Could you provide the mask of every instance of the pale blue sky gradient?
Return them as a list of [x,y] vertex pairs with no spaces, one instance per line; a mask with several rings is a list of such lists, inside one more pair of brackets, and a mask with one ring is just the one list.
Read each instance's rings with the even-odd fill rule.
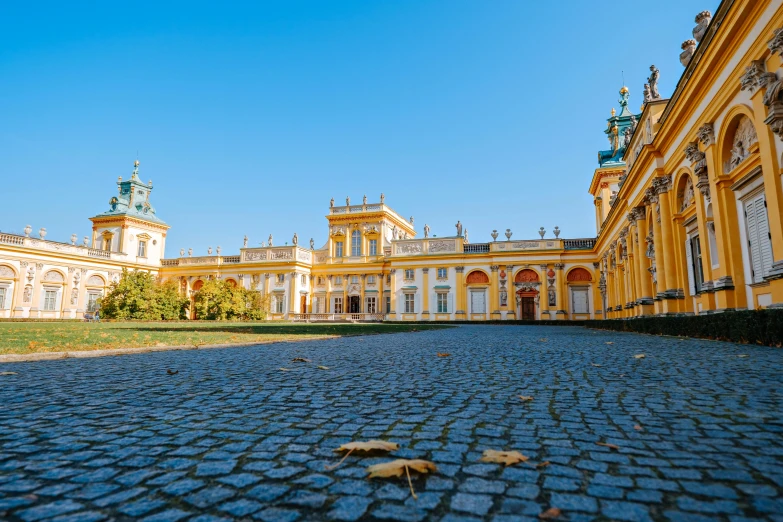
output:
[[67,241],[71,234],[89,235],[91,216],[106,210],[118,176],[128,177],[138,149],[141,179],[154,181],[152,200],[159,216],[171,226],[166,257],[193,246],[196,255],[220,244],[225,254],[237,252],[246,233],[254,246],[273,232],[277,244],[288,242],[296,230],[303,245],[313,236],[318,247],[325,242],[328,199],[376,202],[383,191],[388,204],[406,217],[414,214],[418,233],[427,222],[436,235],[453,235],[458,218],[469,229],[471,242],[490,241],[490,230],[512,228],[515,238],[534,238],[539,227],[559,225],[565,237],[594,237],[594,206],[587,191],[599,150],[609,145],[602,133],[624,76],[636,111],[650,63],[660,67],[660,94],[670,96],[683,70],[678,59],[681,42],[690,37],[696,12],[717,9],[717,0],[533,2],[518,0],[277,1],[249,2],[5,2],[0,9],[0,145],[2,160],[0,230],[20,233],[26,224],[48,228],[48,239]]

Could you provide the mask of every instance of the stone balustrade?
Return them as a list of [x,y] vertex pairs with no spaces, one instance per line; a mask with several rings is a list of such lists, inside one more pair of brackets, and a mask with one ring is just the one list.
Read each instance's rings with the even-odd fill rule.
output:
[[15,245],[45,251],[53,251],[75,255],[108,260],[127,261],[127,254],[96,249],[81,245],[77,245],[46,240],[13,234],[4,233],[0,233],[0,243],[4,244]]

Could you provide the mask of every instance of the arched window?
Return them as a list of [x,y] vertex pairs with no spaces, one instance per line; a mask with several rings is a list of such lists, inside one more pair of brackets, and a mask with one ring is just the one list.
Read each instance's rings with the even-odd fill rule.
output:
[[539,278],[538,274],[534,271],[530,269],[523,269],[516,274],[514,281],[518,283],[531,282],[538,282]]
[[483,272],[478,270],[473,271],[467,276],[466,281],[467,284],[485,284],[489,283],[489,279],[487,275]]
[[351,237],[351,256],[361,256],[361,234],[359,230],[353,230]]
[[568,272],[567,277],[567,282],[588,282],[592,281],[592,277],[589,271],[581,267],[577,267]]

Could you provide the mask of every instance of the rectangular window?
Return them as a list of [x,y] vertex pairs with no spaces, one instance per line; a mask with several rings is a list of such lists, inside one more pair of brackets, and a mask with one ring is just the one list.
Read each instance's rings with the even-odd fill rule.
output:
[[355,275],[351,276],[351,283],[354,284],[358,284],[359,282],[359,277],[358,275]]
[[110,251],[111,247],[111,240],[108,238],[104,238],[103,243],[103,250],[106,251]]
[[386,281],[387,285],[390,285],[391,283],[391,274],[387,274],[386,277]]
[[335,256],[338,257],[343,257],[343,242],[336,242],[335,252]]
[[373,239],[369,240],[369,255],[372,256],[376,256],[377,254],[377,241],[376,239]]
[[572,290],[573,310],[575,314],[585,314],[589,313],[588,296],[588,288],[575,288]]
[[772,265],[772,255],[771,242],[765,197],[763,193],[745,200],[745,213],[751,271],[751,278],[753,283],[763,282]]
[[376,276],[374,275],[371,275],[367,276],[367,283],[371,285],[374,285],[376,282]]
[[376,298],[374,297],[367,297],[367,313],[373,314],[376,313]]
[[88,294],[88,298],[87,311],[90,312],[95,312],[98,308],[98,300],[101,294],[93,293]]
[[284,296],[280,296],[275,298],[275,312],[279,314],[283,314],[284,312]]
[[138,246],[138,256],[141,257],[146,257],[146,241],[139,241]]
[[404,294],[405,298],[405,313],[415,313],[415,294],[409,293]]
[[0,309],[4,309],[5,307],[6,293],[7,289],[5,287],[1,287],[3,288],[0,288]]
[[404,275],[405,279],[408,280],[413,280],[414,278],[414,270],[412,269],[406,269]]
[[692,266],[694,277],[695,290],[697,293],[702,291],[703,278],[704,278],[702,262],[702,254],[700,244],[699,236],[697,235],[691,238]]
[[319,285],[323,285],[324,283],[324,278],[321,276],[319,276],[317,280]]
[[445,279],[449,276],[447,274],[449,269],[445,268],[438,268],[437,271],[437,278],[440,279]]
[[340,276],[336,276],[335,279],[335,285],[342,285],[343,283],[342,277]]
[[279,283],[283,283],[285,279],[285,274],[277,274],[277,282]]
[[305,274],[301,275],[301,284],[302,286],[306,286],[307,284],[307,278]]
[[448,313],[448,294],[442,292],[437,294],[437,313]]
[[44,307],[44,311],[55,311],[56,307],[57,290],[45,290]]
[[391,312],[391,297],[389,296],[387,296],[385,300],[386,312],[387,314]]
[[359,231],[355,231],[352,235],[351,248],[351,256],[361,256],[361,235]]
[[335,297],[334,300],[334,313],[343,313],[343,299],[340,297]]

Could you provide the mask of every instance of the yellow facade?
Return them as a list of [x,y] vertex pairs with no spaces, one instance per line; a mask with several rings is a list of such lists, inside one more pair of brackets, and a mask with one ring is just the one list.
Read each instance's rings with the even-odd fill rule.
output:
[[667,99],[656,93],[657,71],[653,66],[642,113],[632,114],[627,106],[629,89],[621,88],[621,113],[613,112],[605,131],[611,148],[601,152],[589,189],[594,198],[597,238],[563,239],[558,236],[518,240],[500,234],[490,243],[469,243],[460,227],[449,238],[417,234],[412,217],[407,219],[387,206],[382,194],[379,203],[330,204],[327,216],[328,240],[323,246],[302,245],[295,236],[284,246],[244,247],[231,256],[209,251],[207,256],[163,257],[168,226],[155,217],[148,198],[153,185],[138,181],[138,163],[130,180],[119,182],[119,199],[112,198],[113,210],[92,218],[94,234],[81,247],[22,236],[0,233],[0,317],[80,317],[124,268],[148,270],[179,281],[183,292],[190,296],[208,278],[222,278],[270,296],[272,320],[577,320],[711,312],[783,306],[783,156],[783,7],[778,1],[744,0],[722,3],[714,15],[699,14],[698,47],[684,45],[681,59],[685,68],[674,92]]

